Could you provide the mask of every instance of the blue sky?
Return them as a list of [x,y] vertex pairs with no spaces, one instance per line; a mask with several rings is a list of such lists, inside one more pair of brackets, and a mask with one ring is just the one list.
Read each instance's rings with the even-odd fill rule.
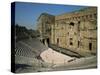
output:
[[18,2],[16,2],[15,10],[16,8],[15,13],[15,23],[20,25],[23,26],[27,27],[29,29],[36,29],[37,18],[41,15],[39,14],[46,12],[44,13],[48,13],[54,15],[59,15],[65,13],[70,12],[84,8],[84,6],[80,6],[68,5],[59,5],[55,4],[57,5],[51,4],[46,4],[32,3]]

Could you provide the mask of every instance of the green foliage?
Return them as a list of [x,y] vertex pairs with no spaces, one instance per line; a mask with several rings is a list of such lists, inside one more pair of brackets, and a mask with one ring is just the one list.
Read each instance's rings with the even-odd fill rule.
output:
[[19,40],[20,40],[32,38],[35,38],[39,36],[39,33],[35,30],[25,28],[27,27],[21,26],[20,27],[17,23],[17,25],[15,25],[15,34],[17,42]]

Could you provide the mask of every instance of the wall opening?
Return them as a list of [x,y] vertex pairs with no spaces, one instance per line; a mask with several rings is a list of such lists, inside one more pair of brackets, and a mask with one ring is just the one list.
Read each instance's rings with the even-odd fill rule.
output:
[[73,45],[72,41],[71,43],[70,41],[70,45]]
[[59,38],[57,38],[57,46],[59,46]]
[[74,26],[74,23],[72,22],[69,23],[71,24],[69,25]]
[[91,52],[92,48],[92,43],[89,43],[89,49]]
[[70,38],[70,40],[73,40],[73,38]]
[[45,39],[43,39],[42,42],[45,46]]
[[80,21],[78,21],[78,31],[80,31]]
[[47,39],[47,43],[49,46],[50,42],[49,38],[47,38]]
[[79,40],[78,43],[78,47],[79,49],[80,42]]
[[78,24],[80,24],[80,21],[78,21]]

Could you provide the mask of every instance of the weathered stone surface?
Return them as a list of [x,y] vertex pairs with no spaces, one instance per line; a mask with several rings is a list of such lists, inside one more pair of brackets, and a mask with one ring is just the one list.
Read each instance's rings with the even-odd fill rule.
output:
[[97,8],[95,7],[87,7],[89,8],[80,9],[82,10],[72,12],[59,15],[55,16],[48,14],[45,13],[41,14],[39,18],[38,19],[38,29],[41,35],[41,40],[47,42],[44,44],[54,44],[60,47],[72,50],[79,53],[86,53],[84,52],[91,54],[96,54],[97,50]]

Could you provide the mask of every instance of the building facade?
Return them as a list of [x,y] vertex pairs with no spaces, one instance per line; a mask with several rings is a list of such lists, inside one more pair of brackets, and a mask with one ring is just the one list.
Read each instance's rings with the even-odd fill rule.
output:
[[[61,47],[66,49],[70,49],[69,50],[77,52],[81,54],[88,54],[88,53],[92,54],[96,54],[97,52],[97,8],[95,7],[90,7],[86,8],[73,12],[63,14],[55,16],[47,14],[46,13],[44,17],[44,13],[43,15],[42,13],[38,19],[38,29],[41,35],[42,39],[48,40],[46,41],[47,43],[49,39],[49,43],[58,46],[56,47]],[[45,20],[42,20],[43,19]]]
[[51,26],[54,25],[55,21],[55,17],[52,15],[46,13],[42,13],[39,17],[37,21],[38,21],[37,26],[38,24],[38,30],[40,34],[40,39],[42,43],[43,41],[43,44],[48,45],[50,43],[51,35],[52,35],[51,32]]

